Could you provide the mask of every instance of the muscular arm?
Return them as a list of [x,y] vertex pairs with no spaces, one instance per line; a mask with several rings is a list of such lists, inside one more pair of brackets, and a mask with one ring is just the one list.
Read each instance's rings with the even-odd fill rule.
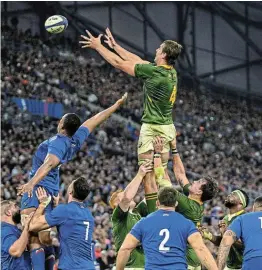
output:
[[25,250],[28,243],[29,235],[28,226],[26,226],[23,231],[19,239],[15,241],[11,247],[9,249],[9,254],[14,257],[20,257],[23,253]]
[[216,270],[218,269],[215,261],[213,257],[208,249],[205,245],[201,236],[200,233],[196,232],[189,236],[188,239],[189,244],[190,244],[196,253],[199,259],[204,266],[209,270]]
[[236,240],[236,236],[234,232],[230,230],[227,230],[223,236],[220,247],[219,248],[217,260],[218,268],[219,270],[223,270],[226,264],[226,260],[227,258],[231,247]]
[[127,93],[113,105],[107,109],[97,114],[91,118],[85,121],[82,125],[82,126],[87,127],[90,133],[99,125],[109,118],[119,107],[123,104],[127,97]]
[[44,212],[45,210],[45,204],[41,203],[40,204],[35,213],[30,223],[29,230],[34,232],[38,232],[42,230],[44,230],[50,227],[47,222],[45,218]]
[[128,60],[126,61],[100,44],[96,49],[99,54],[109,63],[116,68],[121,70],[126,73],[132,76],[135,76],[135,65],[144,63],[144,61],[142,60]]
[[130,52],[122,47],[118,44],[116,44],[113,48],[120,56],[123,60],[128,61],[139,61],[139,63],[144,63],[146,64],[151,62],[142,59],[138,56]]
[[59,165],[60,161],[58,157],[52,154],[48,154],[45,159],[43,164],[41,165],[37,171],[34,176],[28,183],[32,184],[34,186],[38,184],[52,169]]
[[133,249],[135,249],[139,242],[134,236],[129,233],[126,237],[118,253],[116,261],[116,269],[119,270],[124,270],[125,267],[127,263],[131,253]]
[[189,184],[189,180],[187,179],[185,169],[180,157],[179,154],[175,154],[173,157],[173,171],[177,180],[182,188],[183,187],[186,185]]
[[147,164],[141,165],[137,174],[135,177],[128,185],[125,189],[123,195],[123,197],[120,203],[119,202],[119,207],[125,212],[128,210],[130,203],[136,195],[140,185],[146,173],[150,171],[152,168],[152,167],[149,161]]

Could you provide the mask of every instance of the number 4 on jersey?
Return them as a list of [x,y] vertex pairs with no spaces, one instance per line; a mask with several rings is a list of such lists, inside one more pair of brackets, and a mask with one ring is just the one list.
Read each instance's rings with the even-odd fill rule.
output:
[[175,103],[177,91],[177,88],[178,87],[174,86],[172,93],[170,97],[170,100],[169,100],[172,104],[173,105]]

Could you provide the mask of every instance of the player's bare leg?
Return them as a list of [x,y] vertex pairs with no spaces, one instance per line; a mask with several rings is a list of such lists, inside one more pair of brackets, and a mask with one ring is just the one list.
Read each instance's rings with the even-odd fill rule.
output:
[[[45,265],[43,265],[43,262],[45,262],[45,251],[39,239],[38,234],[31,233],[29,239],[29,244],[30,254],[32,262],[32,264],[34,267],[34,269],[41,270],[45,270]],[[35,209],[37,208],[29,208],[21,210],[22,224],[23,226],[23,217],[25,217],[29,215],[31,213],[37,210]]]

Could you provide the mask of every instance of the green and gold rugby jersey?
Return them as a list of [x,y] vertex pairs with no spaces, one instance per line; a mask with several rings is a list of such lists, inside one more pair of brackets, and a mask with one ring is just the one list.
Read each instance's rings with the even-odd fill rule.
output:
[[[189,185],[184,186],[183,190],[184,194],[181,193],[177,191],[177,195],[176,197],[178,204],[177,208],[176,206],[176,211],[181,214],[186,218],[189,219],[194,222],[196,226],[200,225],[201,222],[203,217],[204,211],[204,205],[194,200],[188,198],[187,196],[189,193],[189,186],[191,185],[187,184]],[[201,265],[200,261],[192,247],[189,244],[187,247],[187,251],[186,255],[187,259],[187,264],[193,267],[196,267]]]
[[165,65],[155,66],[152,64],[135,64],[135,76],[142,79],[144,83],[143,87],[144,95],[144,109],[142,119],[142,123],[154,124],[161,125],[168,125],[173,123],[172,114],[172,110],[176,99],[177,91],[177,73],[175,69],[171,66]]
[[[147,207],[146,203],[142,201],[138,205],[133,211],[132,213],[128,211],[124,212],[118,205],[114,210],[112,216],[113,232],[113,236],[117,253],[120,248],[126,236],[137,222],[143,217],[144,217],[148,214]],[[141,245],[132,251],[132,252],[128,261],[126,268],[144,268],[145,260],[143,250]]]
[[[234,245],[232,245],[227,260],[227,267],[231,269],[240,269],[242,268],[243,256],[244,250],[244,246],[242,247],[238,247]],[[227,225],[228,226],[232,223],[234,219],[235,219],[241,215],[245,214],[245,211],[243,210],[231,215],[230,214],[226,215],[223,219]]]

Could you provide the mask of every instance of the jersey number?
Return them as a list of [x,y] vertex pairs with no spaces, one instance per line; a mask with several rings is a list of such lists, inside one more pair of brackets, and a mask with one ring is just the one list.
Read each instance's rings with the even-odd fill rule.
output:
[[159,251],[169,251],[170,249],[170,247],[165,247],[166,242],[169,240],[170,234],[169,230],[167,229],[162,229],[159,234],[160,236],[164,236],[164,238],[162,242],[160,243],[159,247]]
[[86,224],[86,229],[85,238],[86,242],[88,240],[89,228],[89,222],[85,221],[83,222],[85,226]]
[[170,97],[170,100],[169,100],[172,104],[173,105],[174,104],[176,99],[177,88],[178,87],[174,86],[172,93]]
[[261,223],[261,230],[262,228],[262,217],[257,218],[260,219]]

